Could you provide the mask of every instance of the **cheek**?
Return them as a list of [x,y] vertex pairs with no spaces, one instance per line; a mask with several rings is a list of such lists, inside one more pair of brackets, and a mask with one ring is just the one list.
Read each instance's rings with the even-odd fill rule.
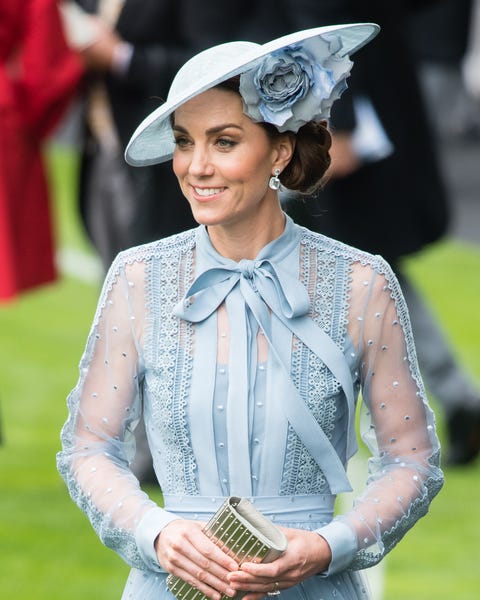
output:
[[174,174],[179,178],[183,177],[188,169],[186,157],[185,158],[182,154],[174,153],[172,162],[172,166]]
[[245,182],[254,186],[261,186],[263,182],[268,181],[270,174],[270,169],[269,165],[262,164],[260,161],[255,163],[250,163],[246,165],[243,171],[243,176]]
[[269,167],[265,165],[261,159],[256,160],[249,156],[245,157],[239,157],[222,166],[222,171],[224,176],[228,177],[231,181],[235,181],[245,183],[251,183],[260,181],[268,171]]

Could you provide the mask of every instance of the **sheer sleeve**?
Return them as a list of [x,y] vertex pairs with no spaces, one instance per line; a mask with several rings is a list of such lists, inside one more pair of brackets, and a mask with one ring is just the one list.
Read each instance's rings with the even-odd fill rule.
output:
[[383,274],[374,272],[371,267],[358,264],[353,268],[350,301],[349,332],[362,358],[359,371],[363,398],[360,425],[362,437],[372,454],[369,463],[369,476],[365,488],[348,513],[339,516],[322,532],[333,547],[333,559],[330,572],[342,568],[359,569],[371,566],[379,561],[428,510],[429,504],[443,485],[443,476],[439,466],[439,443],[436,435],[434,416],[428,405],[418,367],[407,309],[399,285],[389,267],[381,260],[380,265]]
[[148,568],[159,570],[153,547],[153,541],[160,530],[175,517],[157,506],[140,488],[138,482],[128,467],[135,450],[133,431],[141,416],[142,340],[146,319],[144,295],[144,263],[138,262],[128,265],[123,264],[120,255],[107,277],[81,363],[78,383],[68,397],[69,417],[62,430],[62,449],[57,458],[58,469],[67,484],[71,496],[88,517],[103,543],[118,552],[127,563],[142,569]]

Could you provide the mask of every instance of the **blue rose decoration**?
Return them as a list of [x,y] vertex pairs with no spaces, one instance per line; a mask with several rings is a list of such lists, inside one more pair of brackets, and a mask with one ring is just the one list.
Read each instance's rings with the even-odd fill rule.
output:
[[[276,126],[280,132],[289,131],[297,132],[300,127],[310,121],[318,121],[329,117],[332,104],[347,87],[346,83],[352,64],[348,57],[340,54],[341,47],[337,39],[336,43],[317,37],[275,52],[262,59],[256,67],[241,75],[240,80],[240,91],[244,104],[244,111],[254,122],[267,122]],[[335,52],[331,49],[336,46]]]

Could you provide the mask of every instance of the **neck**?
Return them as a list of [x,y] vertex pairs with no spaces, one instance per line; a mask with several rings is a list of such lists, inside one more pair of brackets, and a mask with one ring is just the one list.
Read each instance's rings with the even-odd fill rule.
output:
[[229,258],[238,262],[242,259],[254,259],[263,247],[280,236],[283,232],[285,228],[285,215],[278,204],[278,208],[265,218],[257,217],[253,223],[245,224],[224,225],[208,226],[208,233],[212,244],[218,253],[227,258]]

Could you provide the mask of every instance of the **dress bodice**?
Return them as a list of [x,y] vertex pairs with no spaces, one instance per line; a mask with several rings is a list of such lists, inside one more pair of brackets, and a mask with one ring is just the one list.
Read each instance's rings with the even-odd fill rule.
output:
[[[233,262],[218,255],[210,244],[204,228],[196,231],[195,260],[180,289],[185,289],[195,280],[183,299],[176,284],[165,280],[159,285],[154,303],[158,310],[158,326],[150,328],[146,342],[144,400],[147,412],[147,429],[152,443],[158,450],[154,458],[164,494],[222,495],[259,495],[307,493],[328,493],[347,489],[346,479],[338,481],[347,455],[346,438],[337,435],[334,462],[321,465],[323,453],[328,458],[329,439],[335,430],[348,429],[349,406],[344,393],[338,381],[324,363],[329,361],[320,342],[324,340],[319,317],[313,322],[308,314],[310,302],[306,286],[299,281],[300,230],[289,221],[285,233],[262,251],[255,261]],[[343,310],[334,311],[329,307],[330,318],[324,324],[329,335],[334,331],[341,348],[351,345],[344,321],[347,297],[348,269],[344,268],[345,276],[337,279],[329,301]],[[162,368],[171,328],[165,326],[179,317],[184,328],[174,354],[175,372]],[[338,350],[337,361],[344,363],[345,377],[350,388],[356,363],[352,346],[347,356]],[[309,369],[297,368],[292,374],[291,366],[315,360],[315,384],[305,378]],[[315,331],[314,351],[306,345],[302,328],[304,322]],[[316,462],[307,450],[326,431],[325,442],[319,449]],[[294,427],[300,421],[300,429],[305,429],[305,398],[308,402],[311,427],[299,436]],[[179,273],[168,267],[169,257],[159,269],[165,278]],[[221,479],[218,475],[217,462],[228,464],[227,472]],[[176,393],[177,385],[188,390],[188,396]],[[170,465],[185,465],[181,473]],[[179,420],[170,428],[172,414]],[[330,484],[325,476],[332,472]],[[219,354],[224,361],[218,365]]]

